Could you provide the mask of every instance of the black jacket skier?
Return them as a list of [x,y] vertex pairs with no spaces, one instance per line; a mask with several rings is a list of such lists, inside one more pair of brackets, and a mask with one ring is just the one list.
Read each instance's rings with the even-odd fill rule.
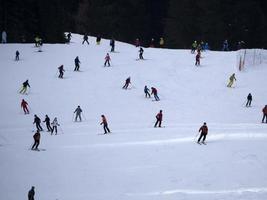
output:
[[24,83],[23,81],[22,88],[20,91],[20,93],[25,94],[26,90],[27,92],[27,87],[30,87],[28,80],[27,79]]
[[250,92],[247,97],[247,100],[246,107],[251,106],[252,98],[252,96]]
[[28,200],[34,200],[35,191],[34,190],[34,186],[31,186],[33,187],[29,190],[28,195]]
[[149,92],[150,92],[149,88],[145,85],[144,89],[145,97],[149,96],[148,97],[150,98],[151,96]]
[[19,56],[20,54],[18,50],[17,50],[15,54],[16,54],[15,60],[18,61],[19,60]]
[[43,131],[43,129],[40,124],[41,124],[41,122],[40,118],[36,115],[34,115],[34,120],[33,124],[36,124],[36,127],[38,131]]
[[142,47],[140,47],[139,54],[139,59],[145,59],[143,57],[143,53],[144,51]]
[[50,123],[50,119],[47,114],[45,117],[45,120],[42,122],[45,122],[47,127],[47,132],[51,132],[52,130]]
[[112,52],[116,51],[115,50],[115,41],[113,37],[110,41],[111,51]]
[[75,67],[74,71],[79,71],[80,65],[79,57],[77,56],[74,61],[75,63]]
[[59,74],[58,78],[63,78],[64,73],[65,69],[64,71],[64,67],[62,64],[59,68],[58,66]]
[[86,33],[83,38],[83,40],[82,44],[84,44],[84,42],[88,42],[87,43],[89,46],[88,37],[87,33]]

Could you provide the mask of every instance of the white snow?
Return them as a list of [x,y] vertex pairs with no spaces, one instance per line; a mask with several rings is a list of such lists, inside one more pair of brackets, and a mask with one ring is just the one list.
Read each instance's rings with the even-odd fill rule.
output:
[[[103,67],[104,57],[110,49],[108,40],[102,40],[99,46],[95,44],[95,38],[90,37],[90,45],[81,44],[82,36],[73,35],[71,44],[44,44],[42,53],[32,44],[0,44],[0,65],[1,69],[0,80],[1,101],[0,140],[0,199],[6,200],[25,199],[31,186],[36,186],[36,200],[116,200],[120,199],[141,200],[159,199],[208,200],[267,200],[267,124],[261,124],[262,109],[267,102],[266,80],[267,74],[267,65],[249,68],[240,73],[236,66],[236,52],[204,52],[200,67],[194,66],[195,56],[188,50],[176,50],[144,48],[144,61],[136,60],[138,56],[138,47],[116,41],[115,53],[111,53],[111,67]],[[46,132],[41,132],[41,143],[39,148],[45,150],[38,152],[29,150],[33,140],[32,136],[35,129],[32,124],[35,113],[43,120],[47,113],[52,121],[56,116],[61,125],[57,137]],[[196,144],[197,132],[205,120],[209,128],[206,146]],[[161,101],[157,102],[144,97],[143,89],[145,85],[157,87]],[[83,110],[84,121],[80,123],[73,122],[73,112],[79,104]],[[106,116],[112,133],[104,136],[100,123],[102,113]],[[161,108],[163,112],[163,128],[153,128],[155,116]],[[22,95],[17,92],[27,78],[31,87],[28,95]],[[24,115],[19,104],[23,98],[30,104],[30,115]],[[235,72],[237,80],[233,88],[227,88],[228,77]],[[73,72],[75,56],[80,58],[82,72]],[[127,76],[131,76],[132,83],[129,90],[121,90]],[[59,80],[57,68],[63,63],[65,69],[64,80]],[[247,95],[251,92],[253,96],[252,107],[248,108],[244,106]],[[14,61],[16,49],[20,51],[20,61]],[[45,124],[41,125],[46,130]]]

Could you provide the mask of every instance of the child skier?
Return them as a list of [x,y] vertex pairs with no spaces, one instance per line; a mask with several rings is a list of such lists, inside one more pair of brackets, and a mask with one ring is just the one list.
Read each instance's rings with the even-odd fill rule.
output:
[[28,80],[27,79],[24,83],[23,81],[22,88],[19,93],[25,94],[27,90],[27,87],[30,87]]
[[41,124],[41,122],[40,118],[36,115],[34,115],[34,120],[33,124],[36,124],[36,127],[38,131],[43,131],[43,129],[40,124]]
[[111,59],[109,53],[107,53],[107,55],[105,57],[105,61],[104,65],[105,67],[107,63],[109,67],[110,65],[110,61]]
[[75,63],[75,67],[74,71],[79,71],[80,65],[79,57],[77,56],[74,61]]
[[200,65],[200,57],[201,55],[199,51],[196,56],[196,58],[195,65],[198,66]]
[[54,129],[55,131],[55,135],[57,135],[57,126],[61,126],[60,125],[58,122],[56,116],[51,124],[52,126],[51,136],[52,134],[53,136]]
[[234,82],[235,80],[236,82],[235,73],[234,73],[230,76],[229,81],[229,82],[227,86],[228,87],[232,87],[232,86]]
[[246,106],[247,108],[249,106],[250,108],[252,100],[252,96],[250,92],[247,97],[247,101]]
[[127,89],[129,85],[131,82],[130,77],[128,77],[125,81],[125,86],[124,84],[123,89]]
[[79,105],[75,110],[74,113],[76,113],[75,122],[77,122],[77,118],[79,117],[79,120],[82,121],[81,115],[82,111],[82,110]]
[[208,133],[208,128],[206,124],[206,122],[204,122],[204,124],[200,127],[199,132],[201,132],[200,136],[197,143],[200,144],[200,141],[202,138],[203,137],[202,143],[205,144],[205,140]]
[[222,51],[229,51],[229,47],[228,42],[226,39],[223,43],[223,46]]
[[15,55],[15,60],[18,61],[19,60],[19,56],[20,54],[18,50],[17,50],[15,54],[16,56]]
[[154,95],[154,97],[156,101],[159,101],[160,100],[157,94],[157,89],[153,87],[151,87],[151,95],[155,94]]
[[151,95],[148,93],[150,92],[149,88],[145,85],[144,90],[145,96],[147,99],[147,95],[150,99]]
[[47,132],[51,132],[52,130],[51,126],[50,125],[50,119],[47,114],[45,117],[45,119],[46,120],[42,121],[46,123],[47,131]]
[[103,134],[107,134],[107,132],[110,133],[110,130],[109,130],[107,121],[105,116],[103,115],[101,115],[102,121],[100,124],[101,126],[103,124],[104,131],[105,133]]
[[41,136],[39,131],[38,129],[34,135],[33,134],[34,142],[34,143],[31,149],[34,150],[39,150],[38,147],[40,143],[40,138]]
[[22,98],[21,106],[24,112],[24,114],[29,114],[29,111],[27,105],[28,107],[28,103],[23,99]]
[[144,58],[143,57],[143,53],[144,51],[142,47],[140,47],[139,54],[139,59],[143,60]]
[[59,74],[58,78],[64,79],[63,78],[64,73],[65,69],[64,71],[64,67],[62,64],[59,68],[58,66]]
[[162,111],[161,109],[158,114],[156,116],[156,122],[154,126],[156,128],[158,124],[160,125],[157,127],[161,127],[162,120],[163,116]]

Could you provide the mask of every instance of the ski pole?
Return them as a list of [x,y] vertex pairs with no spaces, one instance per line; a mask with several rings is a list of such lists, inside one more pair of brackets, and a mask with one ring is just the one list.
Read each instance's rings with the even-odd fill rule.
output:
[[73,113],[72,121],[74,121],[74,115],[76,114]]
[[83,117],[85,120],[86,122],[86,118],[84,114],[82,113],[81,113]]
[[195,142],[197,138],[197,137],[199,134],[199,132],[198,132],[195,137],[194,140]]
[[61,126],[59,126],[62,133],[63,134],[64,134],[63,130]]

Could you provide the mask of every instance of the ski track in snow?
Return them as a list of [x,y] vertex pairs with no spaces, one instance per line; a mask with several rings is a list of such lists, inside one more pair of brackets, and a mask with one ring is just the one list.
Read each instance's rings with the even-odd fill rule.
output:
[[258,187],[260,188],[244,188],[225,190],[196,190],[182,189],[178,189],[155,192],[141,193],[128,193],[125,195],[134,196],[149,196],[166,195],[180,194],[199,195],[203,195],[222,194],[226,195],[233,194],[238,194],[240,195],[247,192],[256,193],[267,193],[267,187],[262,187],[264,188]]

